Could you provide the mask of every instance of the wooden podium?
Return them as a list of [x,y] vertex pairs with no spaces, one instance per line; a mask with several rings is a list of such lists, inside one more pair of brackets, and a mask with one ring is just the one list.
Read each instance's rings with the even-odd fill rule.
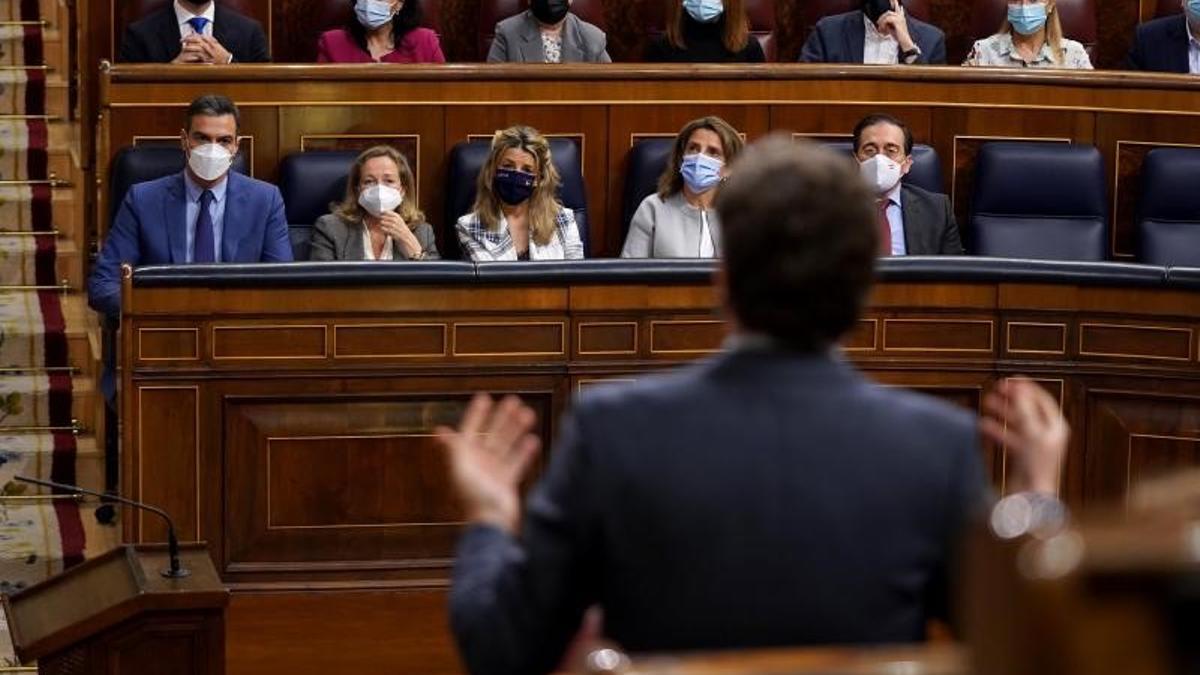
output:
[[18,593],[4,598],[4,607],[16,653],[24,664],[36,658],[41,675],[111,675],[136,673],[140,675],[223,675],[225,669],[224,636],[224,612],[230,598],[215,570],[203,543],[180,546],[181,565],[191,573],[183,578],[165,578],[160,571],[168,567],[168,553],[164,545],[125,545]]

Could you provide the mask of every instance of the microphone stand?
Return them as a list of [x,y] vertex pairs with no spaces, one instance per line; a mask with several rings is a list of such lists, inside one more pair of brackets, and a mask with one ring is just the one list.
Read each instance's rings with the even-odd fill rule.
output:
[[114,494],[94,491],[78,486],[17,475],[13,478],[20,482],[46,487],[72,493],[77,498],[84,494],[103,499],[111,499],[124,504],[155,513],[165,520],[168,530],[168,545],[169,567],[160,571],[162,577],[171,578],[183,578],[190,575],[190,570],[182,566],[179,556],[179,546],[173,521],[169,515],[162,509]]

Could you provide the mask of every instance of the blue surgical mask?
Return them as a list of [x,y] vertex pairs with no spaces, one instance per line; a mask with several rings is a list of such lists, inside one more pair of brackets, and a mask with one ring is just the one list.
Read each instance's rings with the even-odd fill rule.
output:
[[683,0],[683,7],[694,20],[701,23],[710,23],[715,21],[724,13],[724,7],[723,0]]
[[1009,4],[1007,18],[1014,31],[1022,35],[1030,35],[1036,33],[1045,26],[1047,19],[1047,9],[1044,3],[1034,4]]
[[357,0],[355,10],[358,21],[369,30],[378,29],[392,20],[394,13],[390,2],[383,0]]
[[1193,21],[1200,21],[1200,0],[1187,0],[1186,5],[1186,12]]
[[493,190],[501,201],[510,206],[518,205],[528,200],[532,195],[535,188],[536,177],[532,174],[514,169],[497,168],[493,180]]
[[721,180],[722,161],[704,154],[697,153],[684,156],[680,169],[681,176],[689,189],[694,193],[703,193],[715,187]]

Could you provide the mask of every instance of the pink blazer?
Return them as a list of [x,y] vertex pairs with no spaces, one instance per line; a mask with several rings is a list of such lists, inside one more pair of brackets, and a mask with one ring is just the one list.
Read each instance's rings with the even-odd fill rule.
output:
[[[407,33],[393,51],[383,56],[379,61],[386,63],[445,63],[437,34],[428,28],[418,27]],[[369,53],[359,48],[350,35],[343,27],[325,32],[319,37],[317,61],[321,63],[369,63],[375,61]]]

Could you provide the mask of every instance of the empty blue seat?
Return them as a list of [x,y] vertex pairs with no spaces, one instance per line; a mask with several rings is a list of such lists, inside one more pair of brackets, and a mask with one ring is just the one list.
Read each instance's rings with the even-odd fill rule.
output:
[[[458,219],[471,211],[476,195],[477,177],[489,155],[491,138],[459,142],[451,150],[448,158],[447,178],[445,186],[445,207],[443,223],[442,257],[448,259],[461,259],[462,255],[455,227]],[[549,141],[553,163],[561,178],[558,199],[563,206],[573,211],[586,258],[589,253],[589,245],[586,188],[583,178],[581,156],[578,145],[571,138],[551,137]]]
[[968,251],[980,255],[1000,257],[1060,260],[1098,261],[1105,260],[1109,244],[1108,212],[1101,153],[1093,146],[1040,142],[996,142],[983,145],[977,155],[975,183],[968,228],[966,234]]
[[1196,184],[1200,176],[1200,149],[1176,148],[1157,148],[1147,153],[1142,164],[1140,199],[1138,208],[1137,225],[1139,258],[1143,262],[1156,265],[1200,267],[1200,185]]
[[340,203],[345,197],[348,174],[359,152],[355,151],[312,151],[290,154],[281,161],[279,168],[279,185],[284,202],[295,260],[308,260],[312,225],[316,220],[330,212],[330,203]]

